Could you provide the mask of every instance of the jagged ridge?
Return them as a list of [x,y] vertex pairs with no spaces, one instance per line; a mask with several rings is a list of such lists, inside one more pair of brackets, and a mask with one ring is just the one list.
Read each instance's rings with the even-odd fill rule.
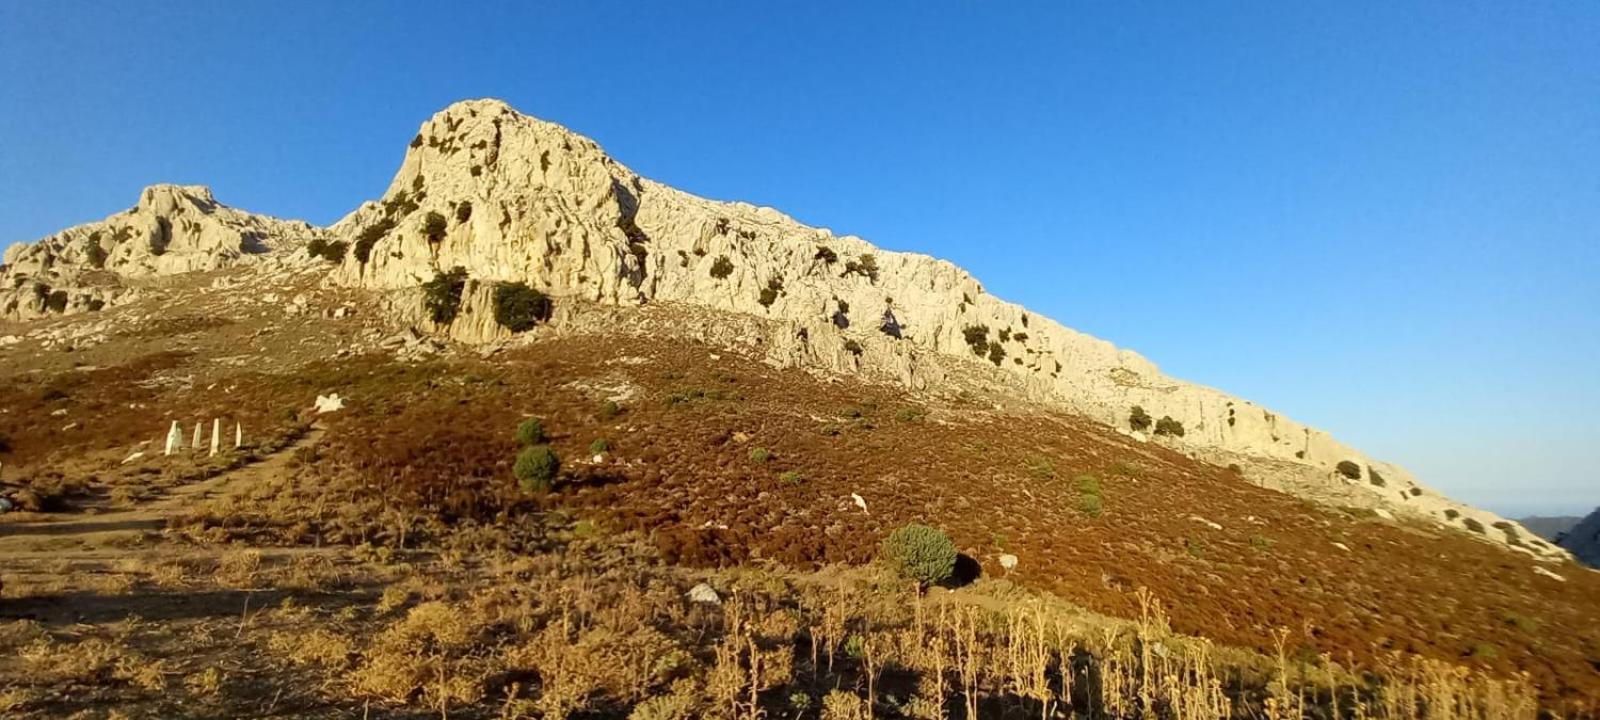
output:
[[[999,374],[1019,395],[1061,405],[1148,440],[1128,425],[1133,406],[1181,425],[1182,433],[1158,440],[1217,463],[1238,464],[1249,479],[1320,501],[1389,509],[1472,530],[1540,556],[1565,557],[1564,553],[1494,515],[1452,501],[1417,482],[1405,469],[1367,457],[1328,435],[1217,390],[1169,378],[1146,359],[989,295],[975,278],[951,263],[918,254],[881,251],[860,238],[803,225],[770,208],[702,199],[641,177],[605,154],[596,143],[562,127],[521,114],[496,99],[456,103],[424,122],[381,201],[366,203],[327,230],[237,213],[190,189],[148,191],[139,208],[8,253],[20,308],[27,279],[41,281],[57,261],[83,267],[92,233],[125,232],[131,237],[112,244],[105,267],[127,276],[213,268],[249,257],[252,250],[293,249],[316,235],[343,240],[351,249],[330,275],[330,282],[392,294],[405,318],[423,326],[417,287],[439,271],[461,266],[472,279],[465,303],[480,310],[440,330],[468,342],[509,336],[483,313],[495,283],[523,281],[559,299],[626,306],[654,302],[678,303],[765,318],[777,329],[761,339],[774,359],[791,364],[888,375],[913,388],[937,387],[951,372]],[[151,250],[166,236],[165,254]]]

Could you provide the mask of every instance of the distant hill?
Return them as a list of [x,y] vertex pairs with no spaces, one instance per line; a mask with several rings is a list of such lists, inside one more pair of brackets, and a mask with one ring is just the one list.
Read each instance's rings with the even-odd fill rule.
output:
[[1591,566],[1600,567],[1600,508],[1597,509],[1573,527],[1557,544],[1568,550],[1581,561]]
[[1528,529],[1544,539],[1553,541],[1558,540],[1559,536],[1568,532],[1584,519],[1580,516],[1529,516],[1516,520]]

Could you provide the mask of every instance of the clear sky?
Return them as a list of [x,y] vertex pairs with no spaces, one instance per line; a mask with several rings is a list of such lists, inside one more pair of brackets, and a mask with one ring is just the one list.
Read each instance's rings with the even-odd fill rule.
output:
[[1223,388],[1330,431],[1460,498],[1508,513],[1588,511],[1600,496],[1600,4],[1593,2],[1440,2],[638,3],[74,2],[0,2],[0,245],[30,239],[131,206],[141,186],[162,181],[210,185],[224,204],[324,224],[382,192],[420,122],[455,99],[491,96],[595,138],[619,160],[645,175],[701,195],[775,206],[811,224],[950,259],[974,272],[992,292],[1149,356],[1172,375]]

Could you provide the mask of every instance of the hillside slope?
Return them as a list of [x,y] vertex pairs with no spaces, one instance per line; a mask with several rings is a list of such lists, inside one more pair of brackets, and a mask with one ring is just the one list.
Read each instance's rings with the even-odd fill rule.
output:
[[[0,514],[5,610],[43,619],[63,654],[84,635],[129,640],[157,666],[197,674],[208,664],[252,669],[208,696],[200,680],[154,692],[84,676],[98,694],[62,693],[45,647],[0,654],[0,683],[50,690],[25,702],[37,717],[65,716],[94,696],[106,702],[240,703],[210,716],[256,715],[281,692],[293,708],[323,707],[331,718],[404,706],[433,682],[384,648],[412,637],[404,657],[457,663],[451,717],[497,717],[500,696],[549,699],[548,686],[513,683],[533,668],[552,674],[553,658],[512,652],[505,640],[594,602],[612,625],[632,613],[671,618],[691,668],[715,666],[713,641],[727,625],[680,599],[700,579],[790,608],[805,596],[784,583],[821,581],[872,559],[887,532],[911,520],[942,527],[970,561],[971,586],[927,595],[927,613],[944,601],[1003,609],[998,626],[1034,621],[1041,606],[1078,608],[1061,619],[1061,657],[1082,649],[1109,658],[1106,617],[1141,619],[1157,599],[1172,631],[1215,644],[1198,646],[1244,717],[1261,714],[1264,667],[1285,643],[1313,697],[1318,676],[1347,684],[1342,707],[1376,710],[1406,667],[1452,681],[1476,703],[1498,703],[1485,717],[1533,717],[1501,695],[1496,682],[1532,687],[1547,709],[1584,708],[1600,697],[1600,573],[1540,561],[1432,524],[1316,505],[1241,481],[1236,472],[1009,395],[1005,385],[966,384],[921,391],[854,373],[777,366],[754,341],[783,323],[664,301],[637,308],[567,300],[562,317],[500,347],[434,343],[393,322],[380,296],[322,283],[323,270],[309,265],[279,278],[244,267],[178,276],[150,295],[101,311],[0,326],[15,341],[0,348],[0,437],[7,447],[1,494],[33,499],[49,512]],[[763,696],[772,715],[816,717],[776,706],[794,694],[860,683],[860,654],[836,647],[803,663],[838,612],[851,616],[850,632],[878,639],[891,667],[921,667],[916,641],[884,639],[915,626],[907,599],[901,616],[876,615],[884,591],[858,598],[831,589],[805,602],[804,624],[768,641],[796,658],[794,680]],[[248,453],[266,456],[297,446],[276,476],[215,484],[232,490],[144,532],[121,521],[202,497],[194,490],[250,455],[159,452],[170,422],[208,427],[213,417],[243,425]],[[564,466],[553,492],[530,497],[513,480],[517,423],[536,416]],[[465,649],[434,656],[427,610],[447,599],[491,627]],[[1004,644],[985,653],[985,692],[1009,704]],[[600,634],[569,646],[603,662],[615,642]],[[623,719],[635,698],[612,694],[614,708],[588,716]],[[343,409],[316,415],[315,398],[340,395]],[[571,580],[558,595],[531,591],[556,575]],[[531,625],[501,623],[507,611],[530,606]],[[880,717],[927,717],[887,703]],[[494,593],[479,598],[484,575],[495,578]],[[569,677],[588,678],[581,666],[558,665]]]
[[948,262],[916,254],[881,251],[862,239],[805,226],[772,209],[701,199],[641,177],[606,155],[592,140],[517,112],[497,100],[477,100],[454,104],[423,124],[382,200],[366,204],[331,229],[352,247],[332,276],[338,284],[392,292],[397,311],[424,325],[417,287],[439,272],[460,266],[467,273],[466,305],[479,311],[438,330],[467,341],[484,342],[510,336],[488,313],[495,284],[523,281],[555,297],[624,305],[677,302],[780,321],[783,329],[760,338],[771,359],[789,365],[875,373],[917,390],[937,386],[991,362],[1015,395],[1056,405],[1213,462],[1240,465],[1252,481],[1326,503],[1377,508],[1461,527],[1542,557],[1561,558],[1564,553],[1501,517],[1449,500],[1399,467],[1366,456],[1327,434],[1220,391],[1167,377],[1145,358],[988,295],[975,278]]
[[[386,193],[327,229],[246,213],[219,204],[204,187],[153,186],[127,211],[11,250],[0,270],[0,317],[23,318],[89,312],[132,299],[174,274],[246,265],[278,273],[320,265],[307,251],[333,245],[328,283],[381,293],[392,318],[469,343],[495,343],[513,336],[493,319],[493,295],[498,285],[521,281],[554,297],[558,323],[569,300],[632,307],[653,303],[675,303],[776,322],[772,325],[709,322],[707,332],[753,331],[740,340],[760,345],[770,362],[891,379],[915,391],[977,382],[1002,386],[1014,399],[1041,402],[1098,420],[1141,442],[1153,442],[1221,465],[1237,465],[1249,481],[1323,503],[1425,518],[1543,558],[1563,559],[1567,553],[1512,522],[1447,498],[1394,465],[1371,458],[1327,435],[1243,399],[1165,376],[1149,360],[987,294],[976,279],[952,264],[922,255],[881,251],[861,239],[803,225],[772,209],[698,198],[636,175],[581,135],[516,112],[498,100],[454,103],[422,125]],[[421,284],[454,267],[466,274],[461,314],[448,325],[433,325],[423,310]]]

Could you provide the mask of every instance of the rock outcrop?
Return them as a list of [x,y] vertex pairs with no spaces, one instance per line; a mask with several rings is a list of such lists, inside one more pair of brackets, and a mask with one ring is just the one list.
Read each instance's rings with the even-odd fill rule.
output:
[[884,368],[912,388],[946,376],[930,358],[960,358],[1010,375],[1010,385],[1031,399],[1055,403],[1121,428],[1140,440],[1152,438],[1222,464],[1238,464],[1254,481],[1324,501],[1384,508],[1470,529],[1542,556],[1562,553],[1491,514],[1451,501],[1395,465],[1372,459],[1327,434],[1222,391],[1169,378],[1146,359],[989,295],[975,278],[949,262],[917,254],[882,251],[861,239],[803,225],[773,209],[698,198],[639,176],[605,154],[597,144],[560,126],[523,115],[497,100],[477,100],[453,104],[422,125],[383,198],[360,207],[332,229],[353,248],[331,277],[338,284],[395,293],[401,306],[419,307],[417,288],[437,273],[463,267],[470,281],[461,327],[438,329],[466,341],[494,340],[506,333],[492,323],[490,294],[498,283],[524,282],[556,298],[608,304],[679,303],[774,320],[787,330],[767,339],[778,359],[842,369]]
[[25,319],[56,313],[63,314],[98,310],[137,293],[138,279],[186,272],[219,269],[247,259],[298,247],[324,232],[304,222],[283,220],[244,212],[218,203],[207,188],[196,186],[157,185],[144,189],[136,206],[100,221],[77,226],[29,244],[15,246],[6,253],[0,273],[0,318]]
[[[1323,432],[1218,390],[1169,378],[1147,359],[990,295],[975,278],[949,262],[918,254],[882,251],[860,238],[804,225],[773,209],[699,198],[642,177],[608,156],[595,142],[557,125],[520,114],[498,100],[454,103],[421,125],[386,193],[326,229],[244,213],[218,204],[204,188],[152,187],[132,210],[11,250],[0,273],[0,317],[25,318],[53,312],[89,311],[114,300],[140,277],[223,267],[259,256],[312,261],[301,248],[317,238],[340,249],[328,255],[328,284],[377,292],[397,322],[471,343],[499,342],[512,334],[494,320],[495,292],[505,283],[524,283],[555,299],[555,323],[602,314],[574,308],[664,306],[690,309],[688,324],[703,327],[700,312],[716,315],[705,323],[733,328],[775,362],[884,377],[916,389],[942,388],[964,378],[981,378],[1012,396],[1049,404],[1104,421],[1139,442],[1159,442],[1219,464],[1235,465],[1252,481],[1326,503],[1384,510],[1447,524],[1543,557],[1566,557],[1564,552],[1490,513],[1449,500],[1397,466],[1368,457]],[[457,267],[464,272],[459,313],[445,326],[434,325],[423,308],[421,285]]]

